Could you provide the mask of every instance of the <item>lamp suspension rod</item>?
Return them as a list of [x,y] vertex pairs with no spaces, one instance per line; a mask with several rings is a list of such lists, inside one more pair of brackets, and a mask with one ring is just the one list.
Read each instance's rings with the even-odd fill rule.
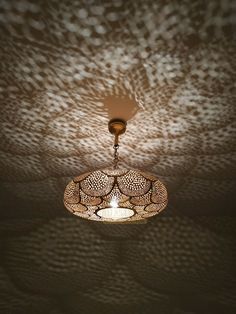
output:
[[118,163],[119,159],[118,156],[119,140],[119,136],[125,132],[126,130],[126,121],[125,121],[121,119],[113,119],[109,121],[108,126],[109,132],[114,135],[114,147],[113,145],[114,151],[114,159],[113,164],[114,162],[114,167],[116,170]]

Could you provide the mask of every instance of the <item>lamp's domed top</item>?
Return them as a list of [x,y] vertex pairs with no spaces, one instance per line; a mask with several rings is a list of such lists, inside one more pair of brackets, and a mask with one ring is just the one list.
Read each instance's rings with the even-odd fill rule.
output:
[[114,222],[135,221],[144,219],[156,215],[166,207],[167,203],[167,191],[165,187],[157,178],[150,174],[139,170],[120,168],[107,168],[83,174],[75,178],[67,185],[64,196],[64,203],[67,209],[74,214],[86,219],[107,222]]

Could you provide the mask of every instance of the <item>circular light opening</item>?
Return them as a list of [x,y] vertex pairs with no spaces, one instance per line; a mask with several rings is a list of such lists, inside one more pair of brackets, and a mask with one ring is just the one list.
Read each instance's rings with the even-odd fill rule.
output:
[[120,208],[116,207],[118,208],[108,208],[102,209],[97,212],[97,215],[103,218],[108,219],[118,220],[119,219],[128,218],[134,215],[134,211],[130,209],[126,208]]

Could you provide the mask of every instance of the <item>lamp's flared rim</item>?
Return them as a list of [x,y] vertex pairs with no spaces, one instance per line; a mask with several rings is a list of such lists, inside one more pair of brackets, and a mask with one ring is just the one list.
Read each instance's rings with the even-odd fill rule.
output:
[[115,208],[109,207],[111,208],[106,208],[98,210],[96,213],[99,216],[106,219],[116,220],[129,218],[133,216],[136,213],[131,209],[119,207]]

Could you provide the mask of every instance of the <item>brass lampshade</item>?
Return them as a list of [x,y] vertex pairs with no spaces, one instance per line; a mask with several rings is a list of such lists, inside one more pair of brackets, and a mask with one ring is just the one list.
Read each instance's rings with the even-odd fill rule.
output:
[[109,124],[109,131],[116,136],[114,146],[115,151],[114,156],[114,163],[113,167],[94,171],[83,174],[74,178],[66,187],[64,195],[64,203],[67,209],[74,214],[82,218],[105,222],[119,222],[136,221],[151,217],[162,211],[167,206],[167,190],[161,181],[151,174],[135,169],[128,169],[118,166],[118,139],[119,135],[125,132],[126,123],[119,120],[112,120]]

